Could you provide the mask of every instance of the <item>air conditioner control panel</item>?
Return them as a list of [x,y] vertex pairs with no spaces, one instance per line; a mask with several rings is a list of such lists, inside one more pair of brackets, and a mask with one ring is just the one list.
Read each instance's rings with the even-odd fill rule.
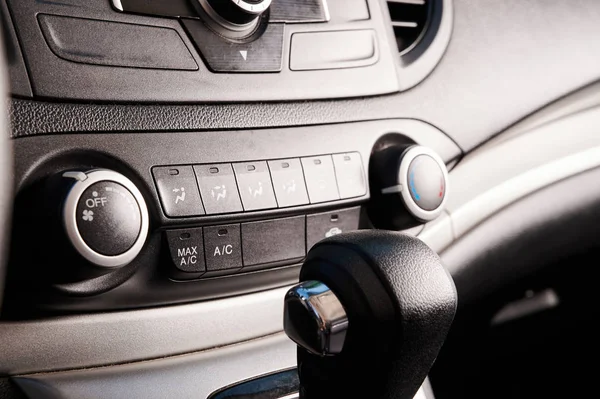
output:
[[[299,267],[310,248],[324,238],[358,229],[379,228],[402,230],[425,221],[402,202],[387,213],[395,224],[383,225],[372,209],[386,210],[382,195],[399,202],[403,195],[396,192],[387,195],[372,174],[377,171],[380,149],[396,148],[394,154],[404,153],[385,174],[392,183],[406,184],[406,192],[415,204],[430,208],[433,203],[440,207],[448,193],[439,178],[445,164],[460,157],[460,151],[450,139],[430,125],[413,120],[386,120],[343,124],[228,132],[103,133],[41,136],[15,139],[15,150],[20,162],[16,172],[17,192],[5,308],[9,318],[11,309],[18,313],[102,311],[153,306],[217,298],[290,285],[297,280]],[[439,163],[414,164],[423,154],[424,147]],[[411,154],[409,169],[396,167]],[[31,231],[36,233],[35,250],[31,250]],[[438,197],[441,182],[444,188],[441,202]],[[395,213],[404,215],[405,219],[390,217]]]

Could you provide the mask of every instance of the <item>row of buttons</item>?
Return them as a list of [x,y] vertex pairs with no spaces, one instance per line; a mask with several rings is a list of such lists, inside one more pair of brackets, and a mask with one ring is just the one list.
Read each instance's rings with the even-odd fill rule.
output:
[[327,237],[359,229],[360,207],[339,211],[256,222],[166,231],[166,235],[172,260],[177,269],[195,278],[206,273],[206,276],[236,273],[241,270],[253,270],[268,267],[279,262],[299,260],[306,255],[306,251],[319,241]]
[[364,196],[367,190],[362,161],[359,153],[351,153],[301,158],[226,164],[173,166],[156,167],[152,170],[164,212],[169,217],[183,217],[242,212],[306,205]]

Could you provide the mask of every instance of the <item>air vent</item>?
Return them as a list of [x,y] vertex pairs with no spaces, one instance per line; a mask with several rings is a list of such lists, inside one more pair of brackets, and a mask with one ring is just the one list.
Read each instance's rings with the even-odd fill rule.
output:
[[433,0],[387,0],[388,7],[394,32],[396,38],[398,49],[401,55],[406,53],[416,46],[424,34],[429,22]]

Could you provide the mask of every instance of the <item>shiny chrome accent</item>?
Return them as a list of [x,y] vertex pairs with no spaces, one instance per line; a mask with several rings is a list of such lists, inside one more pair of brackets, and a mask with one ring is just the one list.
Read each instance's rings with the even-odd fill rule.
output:
[[330,290],[328,286],[318,281],[307,281],[292,287],[286,294],[284,305],[284,330],[290,339],[311,353],[322,356],[335,355],[340,353],[343,349],[349,324],[346,312],[342,304],[334,293]]
[[[79,254],[92,263],[98,266],[110,269],[123,266],[131,262],[140,252],[147,238],[149,226],[149,217],[147,207],[143,197],[141,193],[135,185],[127,178],[119,173],[110,170],[98,169],[86,173],[80,172],[67,172],[62,175],[65,178],[70,178],[77,181],[70,190],[66,199],[63,211],[63,222],[68,236],[72,244]],[[77,216],[77,205],[82,194],[91,186],[96,183],[103,181],[110,181],[115,182],[123,186],[131,192],[139,206],[141,221],[141,225],[140,232],[135,242],[131,248],[122,254],[114,256],[107,256],[99,253],[90,248],[80,235],[76,220]]]
[[[331,18],[330,12],[329,10],[329,6],[327,2],[327,0],[322,0],[322,4],[324,9],[325,17],[325,22],[329,22]],[[308,22],[310,21],[305,21]]]
[[235,0],[235,3],[241,8],[247,12],[253,14],[257,14],[257,15],[265,11],[271,5],[272,1],[273,0],[265,0],[259,4],[255,4],[249,3],[243,0]]
[[[259,21],[258,17],[260,13],[250,12],[248,13],[256,14],[257,18],[247,24],[236,24],[228,21],[216,12],[207,0],[197,0],[202,8],[210,18],[221,26],[232,31],[238,32],[243,31],[250,31],[254,29],[257,25]],[[242,8],[239,3],[235,3]],[[270,6],[270,0],[269,3]]]
[[112,5],[113,3],[114,8],[122,12],[124,11],[121,1],[122,0],[112,0]]

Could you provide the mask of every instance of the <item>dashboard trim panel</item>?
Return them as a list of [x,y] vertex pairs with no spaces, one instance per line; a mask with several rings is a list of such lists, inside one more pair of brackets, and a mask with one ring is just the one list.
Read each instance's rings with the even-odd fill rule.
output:
[[283,298],[289,287],[285,287],[259,293],[185,305],[120,312],[91,314],[76,316],[63,316],[31,321],[0,322],[0,342],[7,343],[0,352],[0,375],[11,375],[47,371],[83,368],[151,359],[204,350],[249,340],[283,331]]
[[[600,106],[563,118],[506,140],[499,140],[496,145],[485,146],[466,157],[449,175],[452,186],[446,211],[450,217],[437,220],[426,226],[420,237],[437,251],[442,251],[477,225],[508,205],[536,191],[559,181],[600,166],[600,136],[597,128],[600,124]],[[440,239],[440,232],[451,230],[451,235],[445,234],[444,239]]]

